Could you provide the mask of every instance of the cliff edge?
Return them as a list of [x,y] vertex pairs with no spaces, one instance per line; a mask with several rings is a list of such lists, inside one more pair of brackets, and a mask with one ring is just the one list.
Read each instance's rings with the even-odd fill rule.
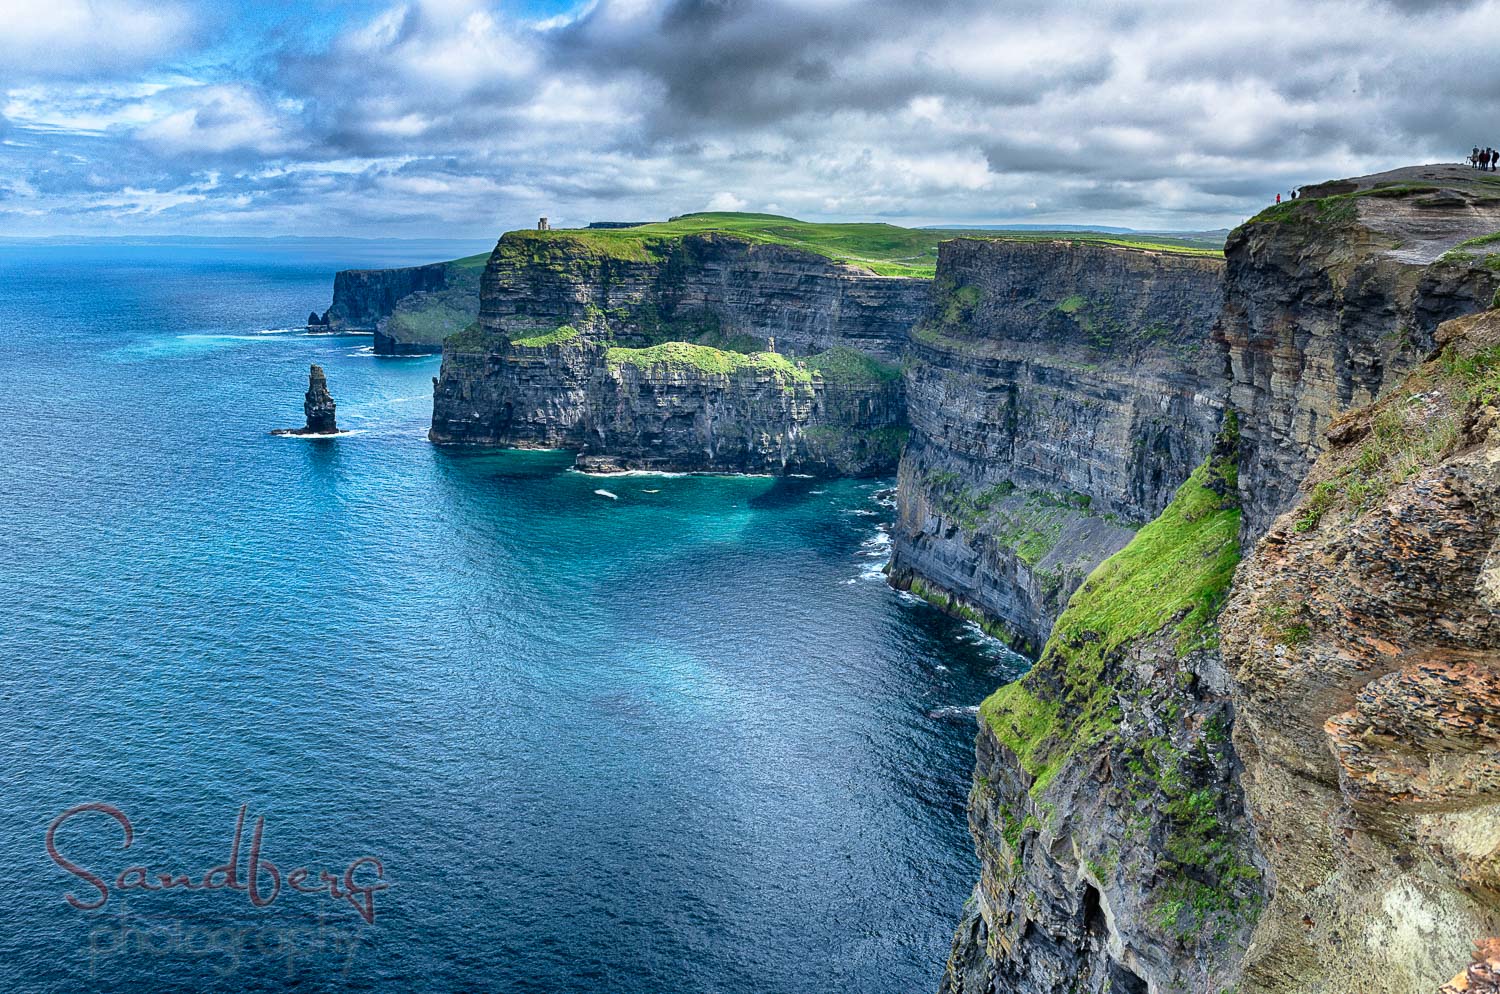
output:
[[1327,450],[1300,486],[1298,504],[1276,521],[1240,574],[1223,620],[1225,661],[1233,676],[1239,716],[1233,738],[1244,763],[1243,781],[1275,887],[1246,960],[1246,990],[1431,992],[1463,964],[1472,945],[1500,927],[1500,310],[1440,325],[1435,337],[1442,348],[1373,405],[1334,420],[1326,433]]

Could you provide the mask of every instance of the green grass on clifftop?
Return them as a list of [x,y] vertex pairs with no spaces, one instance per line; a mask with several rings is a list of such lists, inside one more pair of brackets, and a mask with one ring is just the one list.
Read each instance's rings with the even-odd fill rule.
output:
[[646,262],[663,256],[671,242],[690,234],[723,233],[757,243],[782,245],[815,253],[839,262],[863,267],[885,276],[931,276],[935,268],[937,243],[951,235],[878,223],[817,224],[775,215],[713,212],[687,215],[668,221],[621,229],[556,229],[548,231],[525,230],[508,233],[505,238],[517,241],[569,241],[607,257]]
[[1034,780],[1033,794],[1041,793],[1069,756],[1102,740],[1119,719],[1118,705],[1106,671],[1109,659],[1128,642],[1160,632],[1175,640],[1179,653],[1193,650],[1212,638],[1213,622],[1237,565],[1240,512],[1235,501],[1210,488],[1215,474],[1233,473],[1231,469],[1207,463],[1196,470],[1159,517],[1143,527],[1126,547],[1100,565],[1071,597],[1036,665],[1023,679],[1001,688],[982,704],[981,715],[998,740],[1011,750]]
[[812,223],[778,215],[723,212],[688,213],[672,220],[619,229],[555,229],[547,231],[520,230],[507,233],[505,238],[512,245],[530,243],[537,248],[565,242],[608,258],[645,262],[664,258],[670,243],[689,234],[720,233],[757,243],[782,245],[818,254],[839,263],[863,267],[883,276],[931,278],[935,272],[938,243],[957,237],[1041,241],[1095,242],[1119,246],[1184,254],[1222,256],[1221,250],[1165,236],[1133,236],[1107,233],[917,229],[882,223]]
[[900,377],[900,367],[882,362],[863,352],[844,346],[839,346],[805,359],[808,369],[820,374],[828,382],[862,385],[892,382]]

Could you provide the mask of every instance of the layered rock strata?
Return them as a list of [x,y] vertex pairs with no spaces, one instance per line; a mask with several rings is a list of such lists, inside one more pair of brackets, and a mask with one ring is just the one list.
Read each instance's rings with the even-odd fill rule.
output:
[[1238,560],[1239,515],[1230,432],[1215,457],[1194,472],[1162,514],[1091,575],[1065,609],[1038,663],[1023,679],[1001,689],[983,704],[969,820],[981,861],[980,880],[964,911],[942,987],[945,994],[998,994],[1002,992],[1123,992],[1224,990],[1239,978],[1241,957],[1265,893],[1263,874],[1237,778],[1232,705],[1213,620]]
[[1239,710],[1233,738],[1244,763],[1244,784],[1275,886],[1246,961],[1246,991],[1433,991],[1463,963],[1471,946],[1500,926],[1500,312],[1493,311],[1440,326],[1441,350],[1371,406],[1333,420],[1325,436],[1326,451],[1300,486],[1298,504],[1276,521],[1241,574],[1223,619],[1224,653]]
[[623,255],[562,232],[511,232],[501,239],[485,270],[479,320],[462,334],[450,337],[435,388],[432,438],[435,442],[574,448],[589,467],[739,472],[891,473],[906,435],[904,394],[896,366],[881,359],[898,355],[931,287],[927,280],[883,277],[801,250],[712,233],[665,238]]
[[[970,816],[982,873],[957,933],[943,986],[948,992],[1195,991],[1427,994],[1463,967],[1470,945],[1500,931],[1500,532],[1500,413],[1500,311],[1438,323],[1491,304],[1500,263],[1495,197],[1477,178],[1430,168],[1310,190],[1308,198],[1265,213],[1230,237],[1227,299],[1216,336],[1230,362],[1230,408],[1206,490],[1240,498],[1240,543],[1265,535],[1238,573],[1217,623],[1215,604],[1229,582],[1208,583],[1190,564],[1214,561],[1214,553],[1174,555],[1165,535],[1190,536],[1229,505],[1181,507],[1193,484],[1077,590],[1032,673],[984,703]],[[1458,991],[1489,969],[1482,960],[1449,983]],[[924,441],[914,385],[911,458]],[[1143,562],[1171,562],[1170,573],[1148,578]],[[1166,612],[1142,623],[1139,602]],[[1238,459],[1223,448],[1238,430]]]
[[675,340],[729,346],[748,352],[775,346],[783,354],[809,355],[840,346],[854,348],[893,362],[904,352],[908,331],[927,305],[930,280],[882,276],[799,249],[750,241],[730,234],[702,233],[655,241],[634,254],[611,253],[566,232],[509,232],[501,239],[485,270],[479,322],[485,332],[515,336],[568,324],[590,337],[638,348]]
[[504,341],[470,346],[450,340],[435,388],[434,442],[578,449],[581,467],[596,470],[640,469],[681,472],[812,473],[823,475],[878,475],[892,472],[906,433],[901,384],[895,370],[850,350],[834,350],[800,362],[772,353],[745,355],[684,344],[641,350],[601,345],[578,334],[560,341],[534,345]]
[[310,368],[308,386],[304,399],[305,425],[296,429],[278,429],[272,434],[285,435],[330,435],[338,433],[336,418],[336,405],[327,387],[326,375],[320,365],[312,364]]
[[1225,303],[1218,334],[1229,352],[1233,405],[1244,415],[1243,476],[1256,484],[1245,500],[1246,539],[1257,537],[1294,499],[1296,487],[1323,446],[1323,429],[1337,413],[1367,404],[1414,367],[1431,348],[1438,323],[1488,306],[1500,281],[1486,237],[1500,229],[1500,188],[1459,167],[1427,167],[1309,187],[1303,198],[1268,210],[1235,230],[1228,241]]
[[320,316],[310,315],[309,331],[372,333],[377,354],[402,355],[435,353],[440,350],[443,339],[474,322],[479,310],[480,277],[484,259],[480,257],[414,267],[377,270],[347,270],[336,273],[332,305]]
[[977,610],[1017,647],[1036,652],[1074,589],[1098,563],[1130,541],[1135,527],[1155,516],[1208,451],[1222,415],[1226,385],[1222,352],[1209,340],[1220,307],[1223,260],[1210,256],[1165,253],[1087,243],[958,239],[941,245],[933,306],[914,331],[905,370],[912,435],[900,468],[891,579],[955,610]]

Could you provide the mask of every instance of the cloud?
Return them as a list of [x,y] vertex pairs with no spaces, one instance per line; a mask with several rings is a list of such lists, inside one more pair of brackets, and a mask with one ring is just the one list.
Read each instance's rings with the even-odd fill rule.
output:
[[[283,230],[486,235],[544,214],[563,224],[747,207],[817,218],[888,219],[899,222],[1096,222],[1148,227],[1214,227],[1233,223],[1295,184],[1456,156],[1473,144],[1500,144],[1489,98],[1500,86],[1500,0],[1455,0],[1435,5],[1397,0],[1274,0],[1208,9],[1189,0],[1002,0],[598,0],[553,17],[529,18],[480,0],[415,0],[371,8],[278,7],[235,22],[229,40],[194,48],[193,32],[215,9],[23,0],[39,19],[20,40],[0,40],[0,53],[31,52],[0,103],[10,173],[5,209],[43,210],[51,224],[95,224],[115,210],[122,225],[209,223],[249,233]],[[78,27],[81,12],[119,27],[106,34]]]
[[280,111],[251,87],[230,84],[175,88],[153,95],[155,103],[173,108],[136,130],[137,139],[172,155],[247,151],[270,156],[289,150],[294,143]]
[[170,53],[187,41],[195,20],[183,5],[170,2],[139,3],[132,0],[7,0],[0,8],[0,79],[45,78],[76,78],[145,66]]
[[744,210],[748,202],[742,198],[728,192],[721,192],[714,195],[708,202],[705,209],[709,211],[725,211],[734,212]]

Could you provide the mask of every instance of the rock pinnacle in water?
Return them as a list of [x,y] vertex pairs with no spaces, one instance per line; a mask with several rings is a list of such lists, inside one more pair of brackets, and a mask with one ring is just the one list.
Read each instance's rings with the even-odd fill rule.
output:
[[272,434],[291,435],[321,435],[339,433],[336,421],[336,404],[327,387],[326,375],[320,365],[312,364],[310,368],[308,386],[304,399],[305,427],[297,429],[278,429]]

